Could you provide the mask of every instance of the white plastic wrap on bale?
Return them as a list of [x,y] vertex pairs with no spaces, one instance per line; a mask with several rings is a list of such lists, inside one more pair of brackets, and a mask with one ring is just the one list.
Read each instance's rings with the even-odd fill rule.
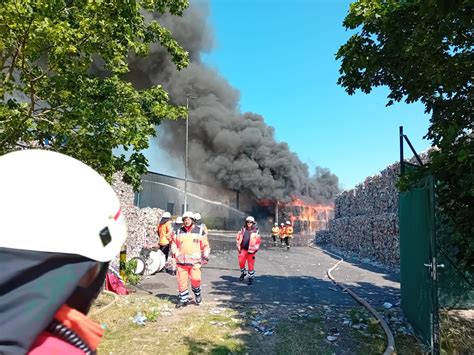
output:
[[[133,205],[134,197],[133,188],[122,181],[121,173],[114,174],[113,187],[120,199],[128,230],[128,236],[125,243],[127,247],[127,260],[138,255],[144,246],[154,246],[158,241],[156,229],[159,222],[164,211],[156,208],[139,208]],[[119,258],[118,255],[112,262],[113,267],[118,267]]]

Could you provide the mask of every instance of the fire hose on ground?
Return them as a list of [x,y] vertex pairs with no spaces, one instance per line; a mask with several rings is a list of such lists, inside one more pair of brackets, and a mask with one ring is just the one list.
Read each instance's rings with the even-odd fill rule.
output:
[[344,292],[346,292],[352,297],[359,303],[371,312],[374,317],[379,321],[387,337],[387,346],[383,354],[386,355],[390,355],[394,353],[395,349],[395,343],[393,334],[390,329],[388,325],[380,314],[366,301],[360,297],[354,292],[345,286],[336,281],[336,279],[332,276],[331,272],[333,271],[344,261],[342,257],[338,255],[321,249],[311,244],[309,246],[312,248],[320,250],[322,252],[330,254],[340,259],[334,266],[327,270],[327,274],[328,278]]

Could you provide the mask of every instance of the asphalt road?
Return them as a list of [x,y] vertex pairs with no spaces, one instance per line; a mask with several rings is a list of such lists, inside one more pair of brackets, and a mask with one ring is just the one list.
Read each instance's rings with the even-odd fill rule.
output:
[[[326,273],[339,259],[322,250],[303,246],[293,248],[289,251],[271,245],[267,239],[257,254],[255,267],[256,275],[254,284],[250,286],[238,280],[240,274],[234,240],[231,236],[226,237],[221,235],[209,238],[212,250],[210,262],[202,268],[202,281],[203,299],[221,302],[256,303],[283,305],[287,304],[324,305],[343,307],[352,307],[357,304],[349,295],[343,292],[327,278]],[[343,283],[374,306],[381,307],[385,301],[396,305],[399,300],[399,285],[398,276],[366,264],[345,262],[331,273],[339,281]],[[141,286],[159,297],[175,298],[177,293],[177,278],[162,272],[143,279]]]

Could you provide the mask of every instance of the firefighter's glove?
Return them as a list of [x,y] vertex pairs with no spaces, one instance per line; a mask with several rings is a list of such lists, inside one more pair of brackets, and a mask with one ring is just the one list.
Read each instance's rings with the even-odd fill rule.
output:
[[209,262],[209,258],[203,257],[202,260],[202,264],[205,265]]

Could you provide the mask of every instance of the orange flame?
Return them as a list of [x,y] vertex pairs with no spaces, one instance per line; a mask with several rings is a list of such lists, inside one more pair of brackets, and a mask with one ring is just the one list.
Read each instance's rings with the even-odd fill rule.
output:
[[[329,220],[334,210],[334,205],[312,204],[298,198],[293,197],[291,202],[278,202],[279,208],[289,219],[294,227],[296,234],[312,234],[319,230],[327,229]],[[267,199],[265,200],[259,200],[257,203],[261,206],[266,207],[275,206],[276,201]]]

